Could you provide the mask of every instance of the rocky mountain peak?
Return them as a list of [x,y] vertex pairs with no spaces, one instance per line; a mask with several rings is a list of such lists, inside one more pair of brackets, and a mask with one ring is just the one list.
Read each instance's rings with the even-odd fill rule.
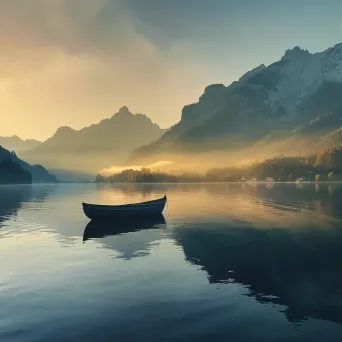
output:
[[207,86],[204,91],[204,94],[208,94],[213,93],[217,91],[225,90],[227,88],[222,84],[212,84],[208,86]]
[[304,59],[302,58],[307,58],[311,55],[309,51],[304,49],[302,49],[298,46],[297,46],[292,49],[290,49],[286,50],[284,55],[281,59],[282,61],[287,60],[300,59],[298,58]]
[[261,71],[266,68],[265,64],[262,64],[258,66],[259,67],[254,68],[251,70],[247,72],[241,77],[240,76],[239,83],[240,81],[244,81],[246,80],[252,76],[253,76]]
[[120,114],[131,114],[131,113],[128,108],[127,106],[124,106],[120,108],[118,112]]
[[69,134],[75,131],[71,128],[67,126],[61,126],[63,127],[59,127],[56,132],[55,135],[64,135]]

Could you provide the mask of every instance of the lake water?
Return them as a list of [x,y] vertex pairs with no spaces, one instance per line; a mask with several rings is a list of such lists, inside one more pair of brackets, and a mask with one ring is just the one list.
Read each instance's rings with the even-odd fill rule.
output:
[[[338,184],[259,184],[254,186],[245,184],[109,185],[83,184],[63,185],[3,186],[0,190],[0,342],[111,341],[287,341],[342,341],[342,186]],[[114,204],[152,199],[164,194],[168,194],[169,202],[165,216],[166,222],[139,222],[127,233],[114,235],[90,225],[81,208],[81,201]]]

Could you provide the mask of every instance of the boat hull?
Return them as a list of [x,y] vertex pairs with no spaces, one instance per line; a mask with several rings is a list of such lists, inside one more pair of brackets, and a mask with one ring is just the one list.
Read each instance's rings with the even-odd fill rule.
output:
[[96,205],[92,204],[82,203],[84,213],[89,219],[93,220],[97,220],[133,217],[149,217],[154,216],[161,215],[165,207],[167,201],[166,196],[164,198],[156,200],[145,202],[133,204],[121,205],[114,206],[106,205]]

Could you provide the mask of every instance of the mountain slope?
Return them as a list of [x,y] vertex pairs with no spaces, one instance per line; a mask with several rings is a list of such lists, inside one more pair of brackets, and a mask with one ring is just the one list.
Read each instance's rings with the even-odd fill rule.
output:
[[15,152],[11,152],[1,146],[0,147],[0,163],[5,163],[9,161],[13,162],[20,166],[23,170],[28,171],[32,176],[32,181],[35,182],[41,182],[54,183],[58,182],[57,178],[53,175],[48,172],[43,166],[39,165],[31,165],[24,161],[18,158]]
[[245,74],[237,81],[226,87],[222,85],[215,85],[207,87],[197,103],[184,107],[180,122],[173,127],[158,141],[151,145],[142,147],[133,153],[131,157],[131,162],[139,160],[150,161],[169,155],[195,153],[213,150],[229,150],[251,146],[271,133],[275,135],[282,130],[293,131],[294,136],[299,139],[309,139],[318,146],[320,137],[341,127],[342,111],[342,56],[342,43],[322,52],[313,54],[296,46],[293,50],[287,50],[281,60],[267,66],[262,65]]
[[11,137],[0,137],[0,145],[7,149],[11,151],[19,152],[33,149],[37,147],[41,144],[41,142],[33,139],[23,140],[18,137],[18,136],[15,135]]
[[22,157],[31,162],[38,162],[43,164],[50,168],[77,171],[97,172],[101,168],[124,161],[131,152],[142,145],[148,144],[160,138],[165,131],[155,124],[146,116],[142,114],[132,114],[127,107],[122,107],[119,111],[111,117],[91,126],[78,131],[67,127],[60,127],[52,137],[33,150],[21,153]]
[[31,184],[32,182],[32,177],[31,173],[26,170],[25,170],[17,163],[9,159],[6,160],[0,163],[0,184]]

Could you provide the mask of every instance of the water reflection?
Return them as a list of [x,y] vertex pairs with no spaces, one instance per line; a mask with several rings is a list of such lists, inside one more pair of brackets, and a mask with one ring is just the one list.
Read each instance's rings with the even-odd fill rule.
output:
[[154,243],[162,238],[161,229],[166,227],[166,222],[163,215],[146,218],[133,218],[104,221],[90,221],[84,230],[83,237],[83,242],[90,240],[100,240],[103,247],[111,249],[119,253],[121,258],[128,259],[147,255],[153,243]]
[[262,303],[272,303],[284,306],[284,311],[289,321],[301,321],[309,317],[342,323],[342,233],[340,229],[315,229],[310,226],[297,230],[287,226],[286,221],[282,224],[288,229],[272,229],[263,230],[244,225],[219,224],[208,226],[200,225],[194,229],[187,227],[180,227],[174,230],[174,237],[178,244],[182,247],[187,260],[192,263],[200,266],[207,272],[209,283],[238,283],[248,287],[250,296]]
[[326,214],[342,218],[342,186],[338,183],[322,183],[318,184],[310,183],[301,184],[301,188],[297,188],[297,184],[264,183],[252,184],[221,183],[223,184],[120,184],[116,185],[100,184],[96,186],[103,203],[119,203],[118,198],[122,201],[131,202],[155,198],[161,194],[168,194],[168,203],[172,212],[186,211],[189,216],[202,216],[199,208],[207,209],[201,212],[207,216],[212,212],[223,214],[232,211],[236,213],[242,210],[248,203],[255,208],[259,206],[272,209],[274,207],[286,205],[292,208],[295,212],[308,211],[317,212],[322,211]]
[[[317,341],[322,334],[330,341],[339,341],[342,327],[342,193],[340,184],[304,184],[300,189],[294,184],[275,184],[271,189],[262,184],[170,184],[128,185],[60,184],[55,194],[54,188],[45,186],[0,187],[0,239],[3,262],[0,266],[0,291],[2,306],[0,340],[43,341],[66,341],[72,332],[74,340],[99,340],[105,339],[133,341],[137,335],[143,340],[223,340],[229,335],[233,341],[259,340],[264,341]],[[164,193],[168,194],[170,215],[165,219],[108,223],[89,223],[82,211],[81,201],[86,200],[95,203],[122,203],[155,198]],[[300,327],[285,321],[300,322]],[[316,318],[322,321],[309,320],[303,323],[307,318]]]
[[0,186],[0,227],[5,221],[18,214],[18,210],[21,208],[24,203],[35,202],[40,202],[44,201],[47,197],[53,194],[59,185],[14,185],[8,186],[4,186]]
[[152,195],[156,190],[161,188],[161,186],[157,184],[147,183],[143,184],[131,183],[120,183],[115,185],[109,184],[96,184],[96,189],[100,192],[105,193],[103,194],[108,194],[113,191],[114,188],[116,193],[116,195],[119,191],[123,196],[136,195],[137,193],[141,194],[142,198],[146,198]]

